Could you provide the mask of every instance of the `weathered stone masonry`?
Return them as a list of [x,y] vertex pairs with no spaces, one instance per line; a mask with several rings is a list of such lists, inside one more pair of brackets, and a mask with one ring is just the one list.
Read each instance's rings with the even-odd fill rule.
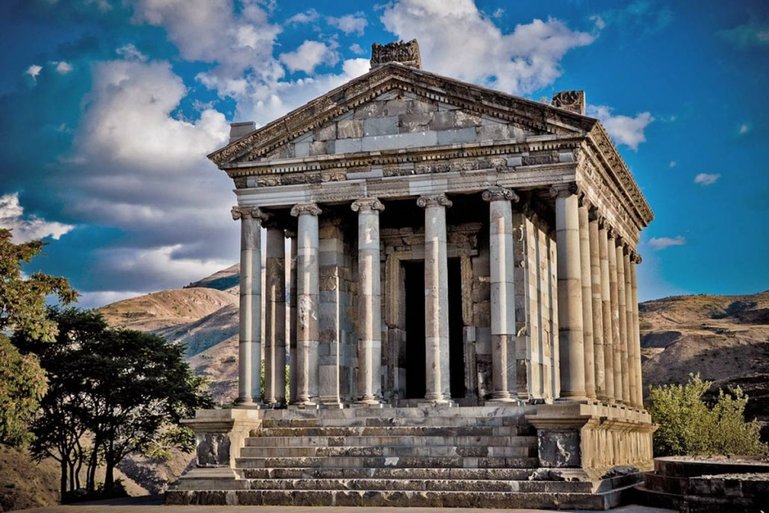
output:
[[[599,121],[585,116],[583,92],[558,93],[549,106],[421,71],[418,49],[398,47],[401,63],[385,56],[388,47],[379,47],[370,71],[258,130],[247,124],[234,124],[230,145],[208,156],[235,181],[238,205],[232,214],[242,225],[239,403],[243,407],[331,408],[435,405],[481,406],[494,403],[520,408],[539,435],[539,466],[576,467],[589,471],[619,464],[649,465],[651,424],[642,404],[636,273],[638,233],[652,220],[652,212]],[[260,252],[266,252],[267,291],[260,291]],[[265,391],[259,391],[259,359],[263,352],[267,374]],[[290,397],[285,398],[283,369],[290,363]],[[264,349],[260,339],[261,322],[266,322]]]

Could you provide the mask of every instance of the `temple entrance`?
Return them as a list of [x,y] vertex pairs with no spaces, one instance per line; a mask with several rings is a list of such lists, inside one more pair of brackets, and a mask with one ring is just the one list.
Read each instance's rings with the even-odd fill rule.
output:
[[[406,384],[405,389],[406,399],[424,399],[426,389],[425,372],[425,302],[424,261],[402,261],[405,283],[405,298],[406,360]],[[465,365],[461,307],[461,274],[460,259],[451,257],[448,261],[449,323],[449,361],[451,398],[465,398]]]

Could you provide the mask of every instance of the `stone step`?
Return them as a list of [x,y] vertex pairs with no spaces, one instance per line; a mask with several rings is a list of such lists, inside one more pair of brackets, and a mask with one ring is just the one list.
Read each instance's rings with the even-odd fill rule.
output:
[[370,490],[455,491],[487,491],[510,492],[572,492],[591,493],[593,486],[591,482],[543,481],[482,480],[460,479],[414,479],[404,478],[402,479],[255,479],[249,480],[249,489],[254,490]]
[[423,468],[446,467],[473,468],[504,468],[508,467],[517,468],[527,468],[536,466],[538,462],[537,457],[474,457],[452,456],[413,456],[373,457],[339,456],[319,457],[277,457],[257,458],[241,457],[236,459],[236,469],[252,468],[283,467],[362,467],[366,468],[377,467]]
[[263,419],[262,428],[285,427],[364,427],[407,426],[442,426],[451,427],[474,426],[517,426],[526,424],[525,418],[521,416],[513,417],[459,417],[432,416],[419,418],[401,417],[367,417],[345,418],[325,418],[321,417],[307,418],[297,418]]
[[409,436],[413,437],[430,436],[446,437],[457,436],[511,436],[528,435],[527,428],[516,426],[467,426],[457,427],[435,426],[404,426],[370,427],[361,426],[355,427],[349,426],[345,427],[274,427],[251,430],[250,437],[290,437],[313,436],[339,437],[362,436]]
[[166,492],[166,504],[225,505],[271,505],[304,506],[357,506],[430,507],[465,507],[562,509],[566,508],[600,510],[604,510],[617,504],[621,490],[598,494],[578,493],[555,493],[551,492],[527,493],[460,491],[338,490],[231,490],[191,491],[173,490]]
[[280,446],[272,447],[254,447],[248,446],[241,449],[240,457],[245,458],[290,457],[384,457],[419,456],[436,457],[451,456],[476,457],[519,457],[536,456],[537,452],[536,446],[487,446],[483,445],[473,446],[434,445],[426,446],[391,446],[334,446],[284,447]]
[[432,446],[436,445],[471,446],[509,446],[513,447],[526,446],[536,447],[537,441],[537,436],[503,436],[477,435],[475,436],[449,436],[445,437],[429,436],[336,436],[332,437],[314,436],[282,436],[272,437],[266,436],[250,437],[245,440],[245,447],[316,447],[357,446]]
[[244,478],[249,479],[393,479],[460,479],[483,480],[527,480],[535,472],[536,468],[396,468],[389,467],[357,468],[344,468],[292,467],[272,468],[244,468],[240,470]]

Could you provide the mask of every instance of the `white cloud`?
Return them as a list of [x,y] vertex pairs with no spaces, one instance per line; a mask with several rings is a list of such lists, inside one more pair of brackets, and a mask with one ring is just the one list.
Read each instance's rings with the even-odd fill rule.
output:
[[145,292],[135,291],[99,291],[97,292],[81,292],[77,299],[77,305],[79,308],[88,309],[99,308],[106,305],[145,294]]
[[242,87],[239,83],[245,74],[251,82],[270,81],[282,77],[282,69],[272,56],[274,42],[281,28],[268,22],[268,14],[261,6],[259,0],[244,0],[240,9],[236,12],[231,2],[226,0],[215,1],[205,0],[135,0],[134,11],[135,21],[165,27],[169,39],[178,47],[183,58],[189,61],[200,61],[217,64],[212,70],[202,73],[198,77],[206,86],[218,90],[221,95],[238,95]]
[[638,145],[646,141],[644,132],[646,128],[655,118],[648,112],[642,112],[633,117],[622,115],[613,115],[611,107],[599,105],[598,106],[588,105],[587,110],[587,114],[600,120],[615,143],[626,145],[632,149],[637,151]]
[[280,61],[286,65],[291,72],[302,71],[310,75],[317,66],[323,63],[334,65],[338,62],[339,58],[338,53],[331,47],[319,41],[305,41],[294,51],[281,54]]
[[743,123],[739,126],[738,131],[738,136],[744,136],[750,133],[752,128],[750,124],[748,123]]
[[511,33],[504,33],[492,21],[481,14],[472,0],[402,0],[385,8],[381,19],[387,29],[403,40],[418,39],[425,69],[466,81],[485,85],[508,92],[518,94],[531,92],[551,83],[561,75],[560,61],[569,50],[592,43],[596,37],[588,33],[572,31],[561,21],[551,18],[544,21],[537,19],[527,24],[517,25]]
[[0,196],[0,227],[12,230],[13,240],[18,243],[41,239],[49,236],[56,240],[73,229],[74,226],[56,222],[50,222],[35,216],[24,216],[24,210],[19,201],[18,193],[10,193]]
[[359,12],[352,14],[346,15],[339,17],[327,17],[326,20],[329,25],[338,29],[347,34],[355,33],[360,36],[363,35],[368,22],[363,13]]
[[133,61],[145,62],[148,60],[147,56],[142,53],[135,45],[131,44],[127,44],[117,49],[116,53],[124,59],[126,60]]
[[674,246],[682,246],[686,244],[686,240],[684,236],[679,235],[674,237],[667,237],[651,238],[648,243],[648,244],[653,250],[658,251]]
[[366,53],[364,49],[357,43],[353,43],[349,48],[351,52],[357,55],[362,55]]
[[42,67],[42,66],[35,64],[33,64],[29,66],[25,72],[25,74],[30,76],[33,80],[34,81],[36,81],[43,68]]
[[306,11],[298,13],[290,17],[286,22],[288,24],[302,24],[313,23],[319,20],[319,13],[314,9],[312,8]]
[[694,183],[704,186],[708,186],[713,184],[719,179],[721,175],[717,174],[700,173],[695,176]]
[[500,8],[498,8],[492,13],[492,17],[496,19],[497,19],[501,18],[504,14],[504,9]]
[[71,64],[65,61],[60,61],[56,63],[55,68],[56,72],[62,75],[63,75],[67,74],[71,72],[73,68]]

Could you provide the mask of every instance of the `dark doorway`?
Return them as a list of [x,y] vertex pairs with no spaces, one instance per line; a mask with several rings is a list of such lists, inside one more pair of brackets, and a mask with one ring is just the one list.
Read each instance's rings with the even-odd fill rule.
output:
[[[426,390],[425,333],[425,304],[424,261],[403,261],[405,283],[406,341],[406,399],[423,399]],[[448,262],[449,324],[449,355],[450,389],[452,398],[465,398],[465,365],[462,315],[461,267],[459,258],[450,258]]]
[[425,349],[425,302],[424,261],[403,261],[405,283],[406,341],[406,399],[413,399],[424,398],[426,390],[425,374],[426,370]]
[[461,273],[461,263],[459,258],[450,258],[448,264],[449,328],[449,357],[451,398],[464,398],[466,393],[465,384],[465,362],[463,332],[462,308]]

